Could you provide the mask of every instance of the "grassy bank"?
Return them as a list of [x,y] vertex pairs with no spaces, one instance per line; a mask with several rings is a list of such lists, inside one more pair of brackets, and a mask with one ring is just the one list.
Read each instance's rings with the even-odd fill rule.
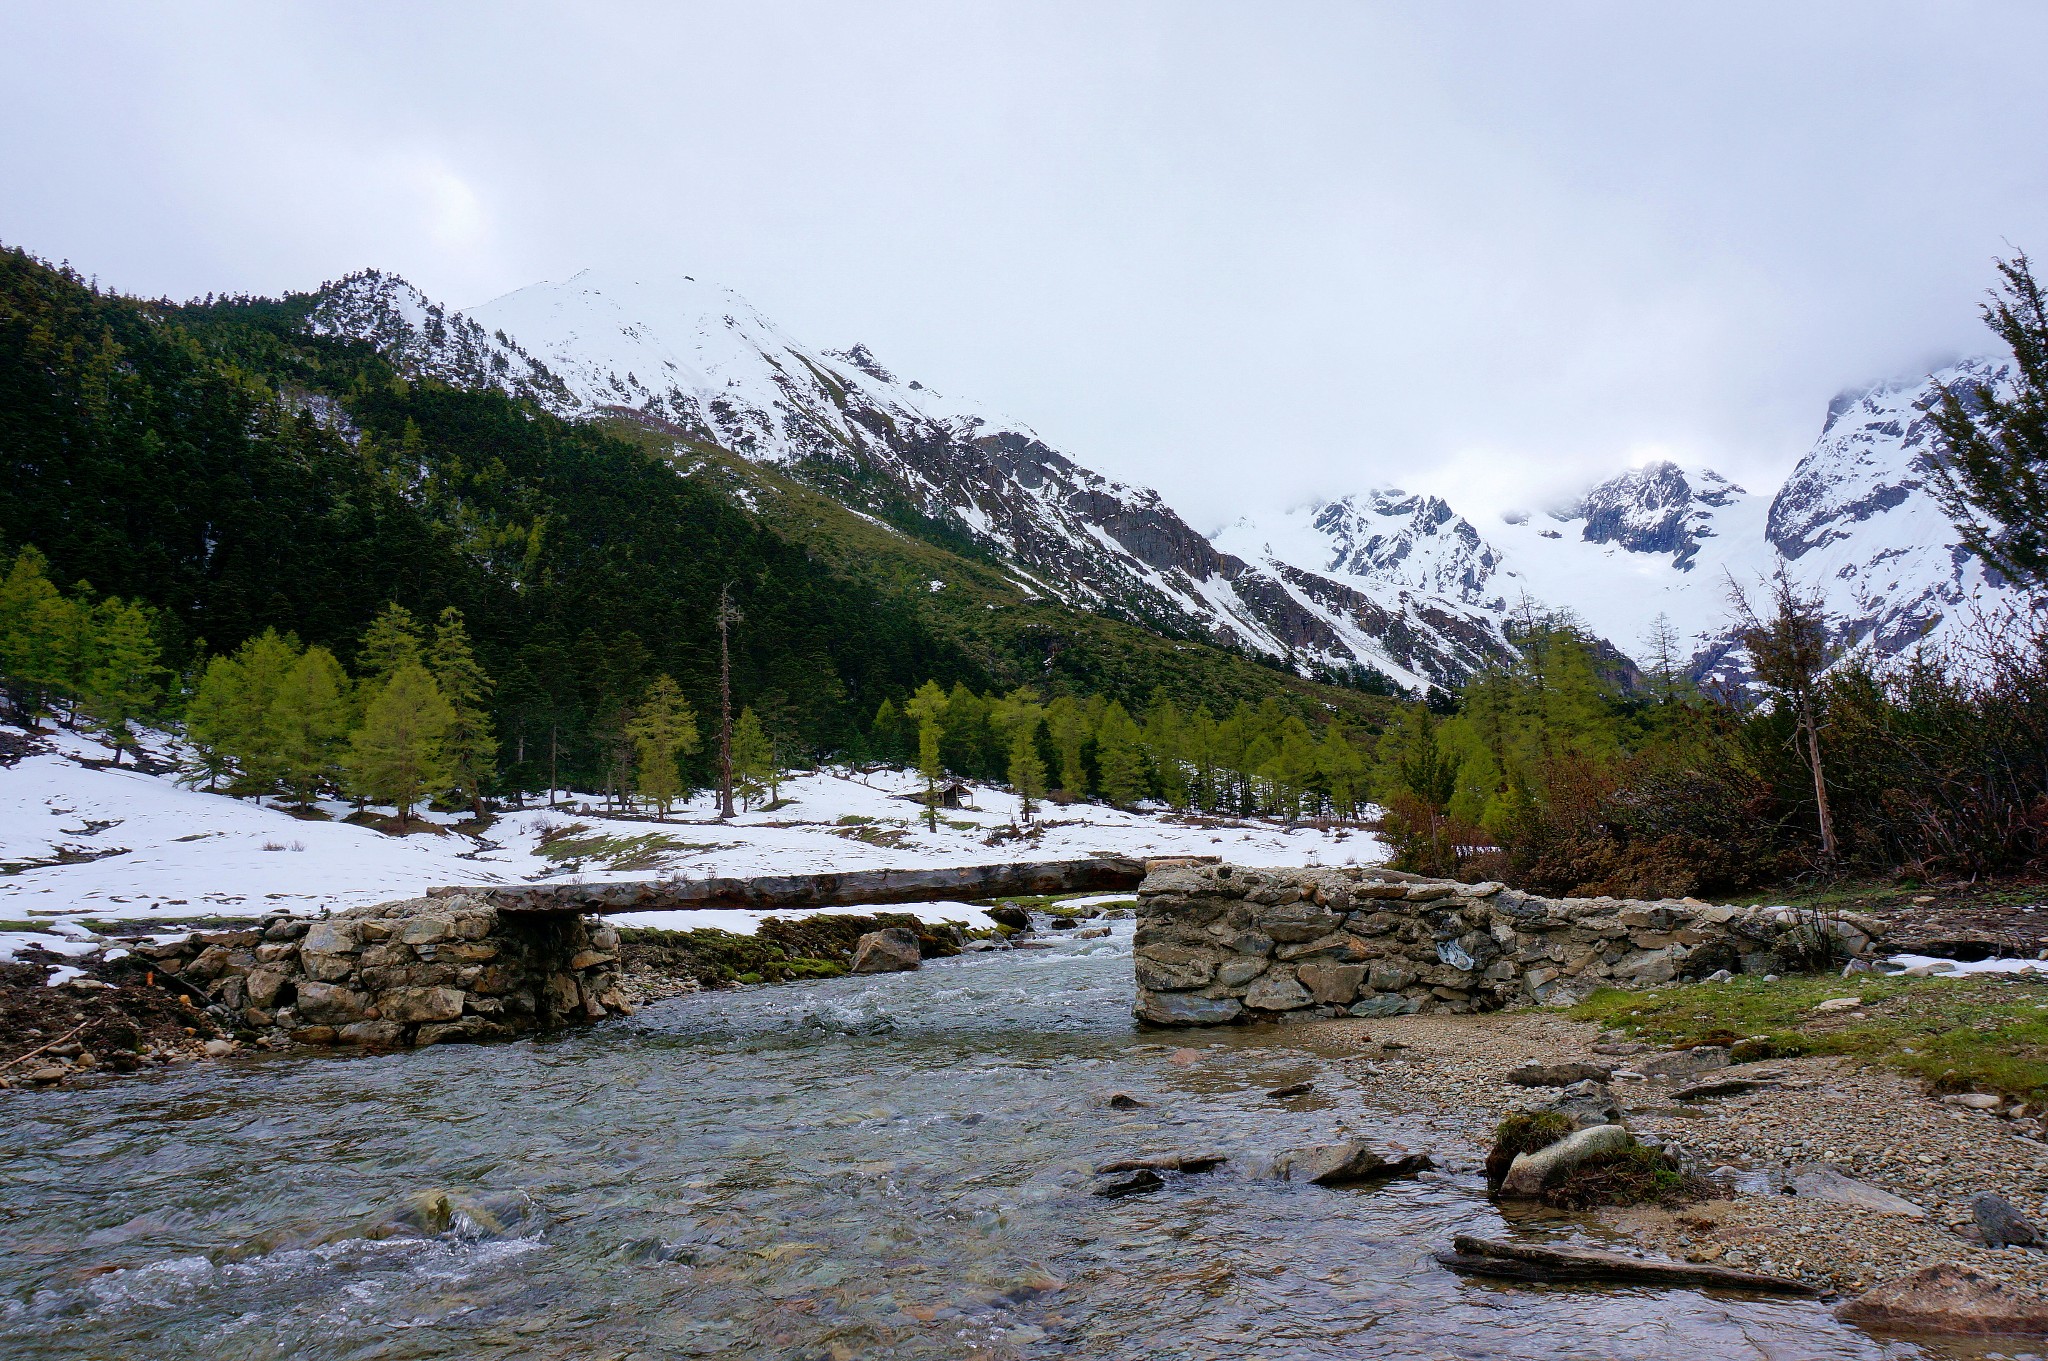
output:
[[[1915,1074],[1942,1091],[1987,1090],[2029,1100],[2048,1099],[2048,979],[2025,975],[1975,975],[1950,980],[1861,977],[1792,977],[1773,983],[1740,977],[1725,983],[1666,987],[1648,993],[1602,990],[1569,1012],[1574,1018],[1621,1030],[1642,1041],[1671,1045],[1751,1041],[1744,1051],[1760,1057],[1809,1053],[1852,1056]],[[1835,998],[1858,998],[1855,1009],[1817,1011],[1817,1005]]]

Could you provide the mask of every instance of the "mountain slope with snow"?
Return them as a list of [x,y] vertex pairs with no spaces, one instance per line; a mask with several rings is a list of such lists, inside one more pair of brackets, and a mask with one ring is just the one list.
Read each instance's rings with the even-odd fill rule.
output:
[[1887,659],[1922,643],[1939,646],[2019,599],[1964,548],[1931,491],[1932,428],[1927,413],[1945,383],[2005,381],[1999,361],[1972,358],[1920,380],[1885,383],[1840,395],[1830,404],[1820,437],[1773,496],[1759,497],[1710,470],[1655,462],[1608,479],[1565,507],[1508,517],[1481,530],[1440,499],[1383,489],[1304,506],[1269,524],[1238,523],[1217,538],[1241,554],[1255,543],[1279,560],[1338,577],[1363,592],[1430,591],[1506,618],[1523,605],[1570,610],[1592,631],[1647,664],[1657,658],[1668,629],[1672,658],[1699,676],[1734,676],[1740,669],[1730,621],[1732,586],[1757,595],[1781,561],[1798,586],[1823,600],[1839,643]]
[[624,416],[782,468],[855,509],[905,530],[998,561],[1024,591],[1162,631],[1290,660],[1310,674],[1377,671],[1408,687],[1452,683],[1506,649],[1496,618],[1460,597],[1425,589],[1385,589],[1276,558],[1221,552],[1152,491],[1114,481],[1079,465],[1017,421],[894,375],[861,345],[840,351],[804,347],[732,291],[686,278],[652,283],[587,271],[565,282],[531,285],[462,314],[438,305],[392,275],[362,273],[321,289],[310,314],[316,330],[370,340],[410,371],[527,396],[567,417]]

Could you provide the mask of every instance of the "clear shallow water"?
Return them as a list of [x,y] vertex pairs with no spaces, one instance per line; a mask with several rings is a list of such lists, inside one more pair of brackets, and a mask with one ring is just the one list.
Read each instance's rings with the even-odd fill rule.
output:
[[[1428,1259],[1454,1232],[1502,1232],[1476,1174],[1340,1191],[1259,1178],[1262,1157],[1347,1132],[1432,1151],[1457,1168],[1478,1154],[1420,1114],[1384,1110],[1325,1059],[1345,1051],[1305,1030],[1249,1030],[1202,1037],[1203,1060],[1187,1067],[1130,1022],[1128,924],[1112,940],[932,963],[919,973],[683,997],[622,1021],[526,1043],[319,1061],[260,1058],[0,1102],[0,1357],[39,1358],[1006,1358],[1894,1358],[1925,1354],[1833,1323],[1823,1306],[1670,1292],[1511,1289],[1455,1278]],[[1227,1169],[1144,1196],[1104,1202],[1087,1194],[1092,1164],[1131,1153],[1212,1148],[1233,1154]],[[439,1235],[377,1228],[432,1191],[478,1211]],[[1321,1089],[1305,1102],[1266,1102],[1265,1089],[1310,1076]],[[1116,1090],[1154,1104],[1122,1112],[1105,1104]]]

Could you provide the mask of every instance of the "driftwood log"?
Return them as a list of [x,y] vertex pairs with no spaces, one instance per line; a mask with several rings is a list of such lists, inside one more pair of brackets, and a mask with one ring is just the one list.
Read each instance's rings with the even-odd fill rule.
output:
[[1818,1293],[1815,1287],[1799,1281],[1754,1274],[1724,1267],[1637,1258],[1611,1252],[1576,1247],[1508,1243],[1461,1235],[1453,1240],[1454,1251],[1434,1254],[1438,1263],[1461,1273],[1549,1283],[1594,1282],[1628,1282],[1657,1286],[1717,1288],[1810,1296]]
[[486,902],[501,912],[590,914],[706,908],[782,910],[1133,890],[1146,877],[1145,861],[1117,856],[1098,856],[1076,860],[920,869],[894,869],[740,878],[671,879],[501,887],[438,887],[427,890],[430,897],[461,895]]

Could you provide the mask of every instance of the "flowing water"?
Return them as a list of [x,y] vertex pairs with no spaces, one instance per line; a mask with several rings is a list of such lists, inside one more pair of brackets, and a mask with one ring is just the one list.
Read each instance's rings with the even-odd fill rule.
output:
[[[1823,1305],[1671,1291],[1512,1288],[1457,1278],[1429,1258],[1454,1233],[1504,1231],[1472,1173],[1340,1191],[1257,1176],[1264,1156],[1350,1132],[1473,1165],[1478,1152],[1427,1113],[1386,1109],[1345,1077],[1319,1027],[1204,1034],[1199,1063],[1132,1028],[1128,923],[1111,939],[937,962],[914,974],[694,995],[652,1006],[635,1018],[527,1042],[344,1059],[249,1058],[0,1102],[0,1357],[39,1358],[1094,1358],[1899,1358],[1926,1353],[1834,1324]],[[1117,1201],[1089,1195],[1089,1168],[1130,1153],[1215,1148],[1233,1155],[1225,1170]],[[1267,1102],[1265,1089],[1313,1076],[1316,1097]],[[1117,1090],[1150,1104],[1112,1110]]]

